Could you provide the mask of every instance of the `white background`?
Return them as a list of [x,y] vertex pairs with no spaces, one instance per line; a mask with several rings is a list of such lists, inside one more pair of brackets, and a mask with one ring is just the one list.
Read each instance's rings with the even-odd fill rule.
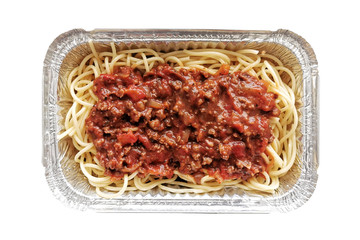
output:
[[[79,2],[74,1],[2,1],[0,8],[0,159],[0,198],[1,238],[7,236],[11,238],[62,239],[109,238],[156,239],[212,239],[297,239],[328,238],[337,239],[358,238],[360,206],[359,181],[360,176],[359,139],[360,76],[359,72],[360,46],[360,13],[355,1],[254,1],[176,1],[110,1],[89,1]],[[294,211],[284,214],[249,215],[199,214],[109,214],[79,211],[66,207],[54,198],[45,180],[44,169],[41,163],[42,147],[41,123],[42,67],[47,48],[58,35],[74,28],[89,30],[96,28],[190,28],[264,30],[289,29],[304,37],[314,48],[319,63],[320,79],[320,154],[319,179],[315,193],[305,205]]]

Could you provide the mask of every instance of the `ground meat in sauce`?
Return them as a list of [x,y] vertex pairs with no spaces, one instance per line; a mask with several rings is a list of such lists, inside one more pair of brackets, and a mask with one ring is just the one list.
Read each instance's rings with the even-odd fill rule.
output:
[[194,177],[195,181],[199,183],[200,179],[207,174],[214,177],[218,182],[229,179],[241,179],[246,180],[267,170],[267,166],[260,154],[264,152],[266,147],[273,139],[268,119],[281,113],[275,105],[276,94],[268,93],[266,84],[245,72],[236,72],[229,75],[229,66],[223,65],[217,73],[213,75],[196,69],[181,69],[177,71],[168,65],[161,65],[142,75],[139,71],[126,67],[120,67],[114,70],[113,74],[103,74],[94,80],[93,91],[99,99],[92,109],[89,116],[86,120],[86,129],[92,140],[97,151],[96,156],[106,170],[105,174],[111,176],[113,180],[120,179],[126,174],[130,174],[138,170],[138,177],[144,177],[150,174],[162,178],[171,178],[175,170]]

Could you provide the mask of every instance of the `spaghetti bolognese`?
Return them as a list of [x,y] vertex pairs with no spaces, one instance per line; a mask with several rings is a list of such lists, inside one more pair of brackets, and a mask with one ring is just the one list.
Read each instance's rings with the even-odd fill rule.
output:
[[78,151],[74,158],[91,185],[95,187],[98,195],[105,198],[112,198],[122,195],[125,191],[138,190],[145,191],[156,187],[174,193],[201,193],[219,190],[227,186],[231,186],[249,190],[272,192],[279,186],[279,177],[283,176],[292,166],[296,157],[296,129],[298,125],[298,114],[295,105],[297,89],[294,74],[274,56],[251,49],[232,51],[220,49],[200,49],[173,51],[165,53],[146,48],[125,50],[118,51],[114,43],[110,43],[111,51],[97,52],[93,43],[89,42],[92,53],[86,56],[79,65],[72,70],[67,79],[67,85],[73,102],[65,117],[64,130],[57,138],[70,137],[75,147]]

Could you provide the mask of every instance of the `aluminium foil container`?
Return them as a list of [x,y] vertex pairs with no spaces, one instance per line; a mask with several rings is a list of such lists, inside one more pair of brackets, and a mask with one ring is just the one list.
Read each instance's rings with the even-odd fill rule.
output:
[[[82,210],[92,210],[102,212],[186,212],[209,213],[257,213],[286,212],[298,208],[308,201],[315,189],[318,177],[317,171],[319,163],[318,154],[318,127],[319,117],[318,94],[318,65],[313,49],[302,37],[288,30],[266,31],[210,30],[102,30],[87,31],[80,29],[75,29],[59,35],[49,47],[44,61],[43,74],[43,155],[42,162],[45,169],[45,177],[54,196],[66,205]],[[300,114],[299,141],[297,152],[297,159],[294,165],[286,175],[280,179],[280,187],[273,194],[265,193],[253,193],[237,189],[229,188],[216,192],[204,194],[178,194],[168,193],[155,189],[145,192],[126,192],[123,196],[113,199],[105,199],[98,196],[82,174],[79,165],[72,158],[76,152],[69,141],[57,141],[57,135],[62,129],[66,110],[58,104],[62,96],[61,91],[65,81],[67,72],[81,61],[83,57],[92,52],[87,44],[91,39],[98,50],[106,47],[108,43],[114,42],[121,48],[149,47],[158,50],[166,51],[182,49],[207,47],[234,50],[245,48],[251,48],[265,51],[278,57],[288,67],[294,71],[296,81],[300,81],[302,88],[302,104],[298,110]]]

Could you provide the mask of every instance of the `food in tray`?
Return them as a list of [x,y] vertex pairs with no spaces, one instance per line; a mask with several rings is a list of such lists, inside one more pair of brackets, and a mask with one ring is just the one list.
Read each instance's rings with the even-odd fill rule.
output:
[[165,191],[176,193],[202,193],[216,191],[228,186],[271,193],[279,187],[279,178],[288,172],[296,158],[298,115],[296,104],[300,92],[293,73],[275,56],[253,49],[242,49],[235,51],[220,49],[189,49],[166,52],[157,51],[147,48],[119,50],[115,43],[109,43],[109,51],[98,51],[94,43],[89,42],[92,53],[86,56],[69,74],[67,80],[67,90],[72,102],[65,118],[64,129],[59,134],[58,139],[69,137],[78,151],[74,158],[91,185],[95,187],[98,195],[105,198],[113,198],[121,195],[126,191],[139,190],[144,191],[157,187]]

